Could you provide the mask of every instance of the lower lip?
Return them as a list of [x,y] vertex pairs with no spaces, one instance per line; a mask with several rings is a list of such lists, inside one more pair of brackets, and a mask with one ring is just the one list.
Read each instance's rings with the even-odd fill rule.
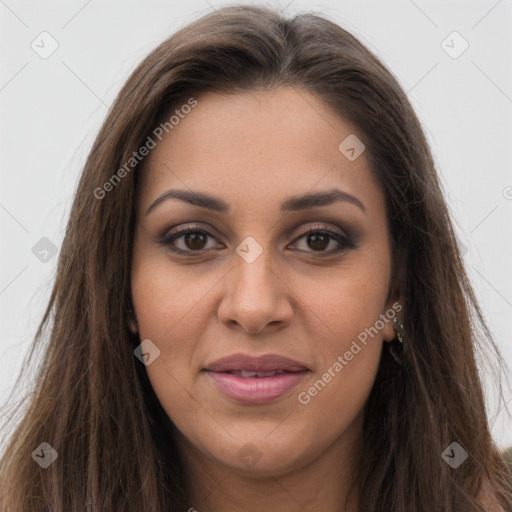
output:
[[212,378],[220,391],[227,397],[244,403],[253,404],[258,404],[270,402],[282,396],[299,384],[308,371],[301,372],[285,373],[269,377],[243,377],[228,373],[207,371],[208,375]]

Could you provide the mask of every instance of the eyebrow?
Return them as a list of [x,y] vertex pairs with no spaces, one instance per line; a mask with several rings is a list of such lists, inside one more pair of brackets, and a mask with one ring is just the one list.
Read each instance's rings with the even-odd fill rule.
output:
[[[300,211],[316,207],[327,206],[339,201],[347,202],[356,206],[366,213],[366,209],[360,200],[355,196],[336,188],[330,190],[314,193],[310,193],[302,195],[292,196],[283,201],[280,206],[280,211],[284,213],[294,211]],[[221,213],[229,213],[229,205],[222,199],[205,193],[199,192],[175,189],[170,189],[163,193],[154,200],[147,210],[145,215],[147,215],[159,205],[165,201],[171,199],[177,199],[188,203],[197,206]]]

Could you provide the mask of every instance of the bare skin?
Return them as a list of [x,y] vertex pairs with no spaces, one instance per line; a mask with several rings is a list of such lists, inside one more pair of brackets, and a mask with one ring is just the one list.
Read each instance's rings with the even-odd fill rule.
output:
[[[146,161],[138,204],[132,272],[132,290],[135,318],[130,327],[159,348],[160,354],[146,369],[152,385],[164,409],[177,428],[176,437],[188,475],[190,508],[199,512],[270,511],[291,512],[358,512],[357,491],[349,495],[350,479],[359,463],[364,405],[374,382],[383,344],[397,337],[391,320],[375,324],[400,298],[388,296],[391,285],[391,251],[382,192],[369,169],[365,151],[352,162],[337,147],[352,132],[365,139],[307,91],[284,88],[275,91],[230,95],[207,94],[197,98],[199,104],[152,150]],[[302,362],[309,370],[296,388],[263,405],[240,403],[222,394],[204,369],[216,359],[237,353],[283,355]],[[330,190],[336,188],[356,197],[363,207],[345,200],[300,211],[279,212],[281,202],[293,196]],[[203,192],[223,199],[231,210],[222,214],[173,198],[161,202],[146,214],[155,199],[169,189]],[[184,234],[166,246],[157,241],[176,227],[188,225],[210,234],[198,239]],[[250,264],[235,251],[249,235],[263,250]],[[349,359],[344,356],[364,330],[377,325],[378,331]],[[342,234],[348,242],[329,237],[318,240],[318,229]],[[330,369],[331,379],[316,392],[307,392]],[[340,355],[345,363],[340,371],[332,370]],[[171,246],[187,251],[186,256],[172,253]]]

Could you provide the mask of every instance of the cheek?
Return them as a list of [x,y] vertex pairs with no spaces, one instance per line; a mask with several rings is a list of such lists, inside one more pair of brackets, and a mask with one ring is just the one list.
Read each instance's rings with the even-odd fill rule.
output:
[[343,409],[348,413],[347,407],[353,412],[362,405],[373,384],[376,374],[382,349],[383,337],[382,328],[392,320],[382,314],[387,290],[377,290],[366,287],[354,275],[342,282],[333,283],[331,289],[325,293],[309,293],[307,302],[309,318],[310,338],[314,340],[315,350],[318,355],[318,364],[315,370],[313,387],[301,389],[307,394],[305,403],[316,397],[316,407],[328,409],[333,405],[343,405]]
[[332,273],[331,277],[316,281],[316,286],[305,286],[300,292],[305,299],[305,309],[309,319],[306,323],[311,329],[309,334],[315,345],[315,349],[319,357],[313,381],[299,391],[304,393],[299,401],[302,405],[311,404],[310,410],[331,409],[343,410],[351,418],[363,405],[373,385],[380,359],[383,341],[383,328],[391,323],[392,319],[385,315],[385,304],[388,292],[389,266],[384,253],[380,254],[374,253],[357,254],[357,263]]
[[165,256],[149,254],[135,266],[132,275],[132,297],[139,327],[139,333],[141,337],[154,339],[156,343],[165,343],[177,336],[182,339],[193,339],[192,334],[202,327],[207,318],[201,312],[208,291],[213,289],[218,279],[210,273],[201,272],[192,266],[179,268],[171,263]]
[[175,269],[167,258],[159,256],[153,257],[149,254],[139,261],[132,272],[132,291],[133,303],[136,315],[140,340],[150,339],[158,348],[160,355],[149,365],[145,367],[152,386],[160,400],[171,406],[176,403],[186,402],[189,398],[183,389],[187,388],[193,371],[191,361],[198,344],[207,328],[208,316],[203,309],[206,303],[207,293],[216,283],[208,274],[201,277],[194,276],[194,270]]
[[133,303],[136,314],[140,340],[150,339],[160,350],[158,357],[145,368],[152,387],[169,417],[185,417],[198,418],[205,412],[194,408],[197,404],[190,398],[191,378],[195,370],[191,363],[194,354],[206,330],[209,317],[204,310],[208,295],[208,290],[212,289],[218,280],[207,275],[197,276],[192,268],[182,269],[175,268],[166,258],[145,256],[134,268],[132,275],[132,291]]
[[[322,333],[316,338],[325,340],[325,347],[334,347],[341,350],[346,342],[355,338],[366,329],[374,326],[384,312],[389,288],[390,269],[389,262],[385,252],[369,251],[362,250],[353,255],[337,268],[328,273],[324,273],[321,278],[317,275],[310,279],[301,279],[297,281],[295,289],[305,304],[311,318],[316,318],[318,326]],[[380,321],[377,328],[383,328]]]

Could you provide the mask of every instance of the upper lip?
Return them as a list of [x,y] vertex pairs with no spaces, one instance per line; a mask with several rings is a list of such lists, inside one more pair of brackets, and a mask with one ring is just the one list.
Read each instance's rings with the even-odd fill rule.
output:
[[298,361],[282,356],[275,354],[269,354],[256,357],[244,354],[236,354],[221,358],[208,365],[205,370],[214,372],[237,371],[252,371],[261,372],[278,371],[299,372],[309,370],[306,366]]

